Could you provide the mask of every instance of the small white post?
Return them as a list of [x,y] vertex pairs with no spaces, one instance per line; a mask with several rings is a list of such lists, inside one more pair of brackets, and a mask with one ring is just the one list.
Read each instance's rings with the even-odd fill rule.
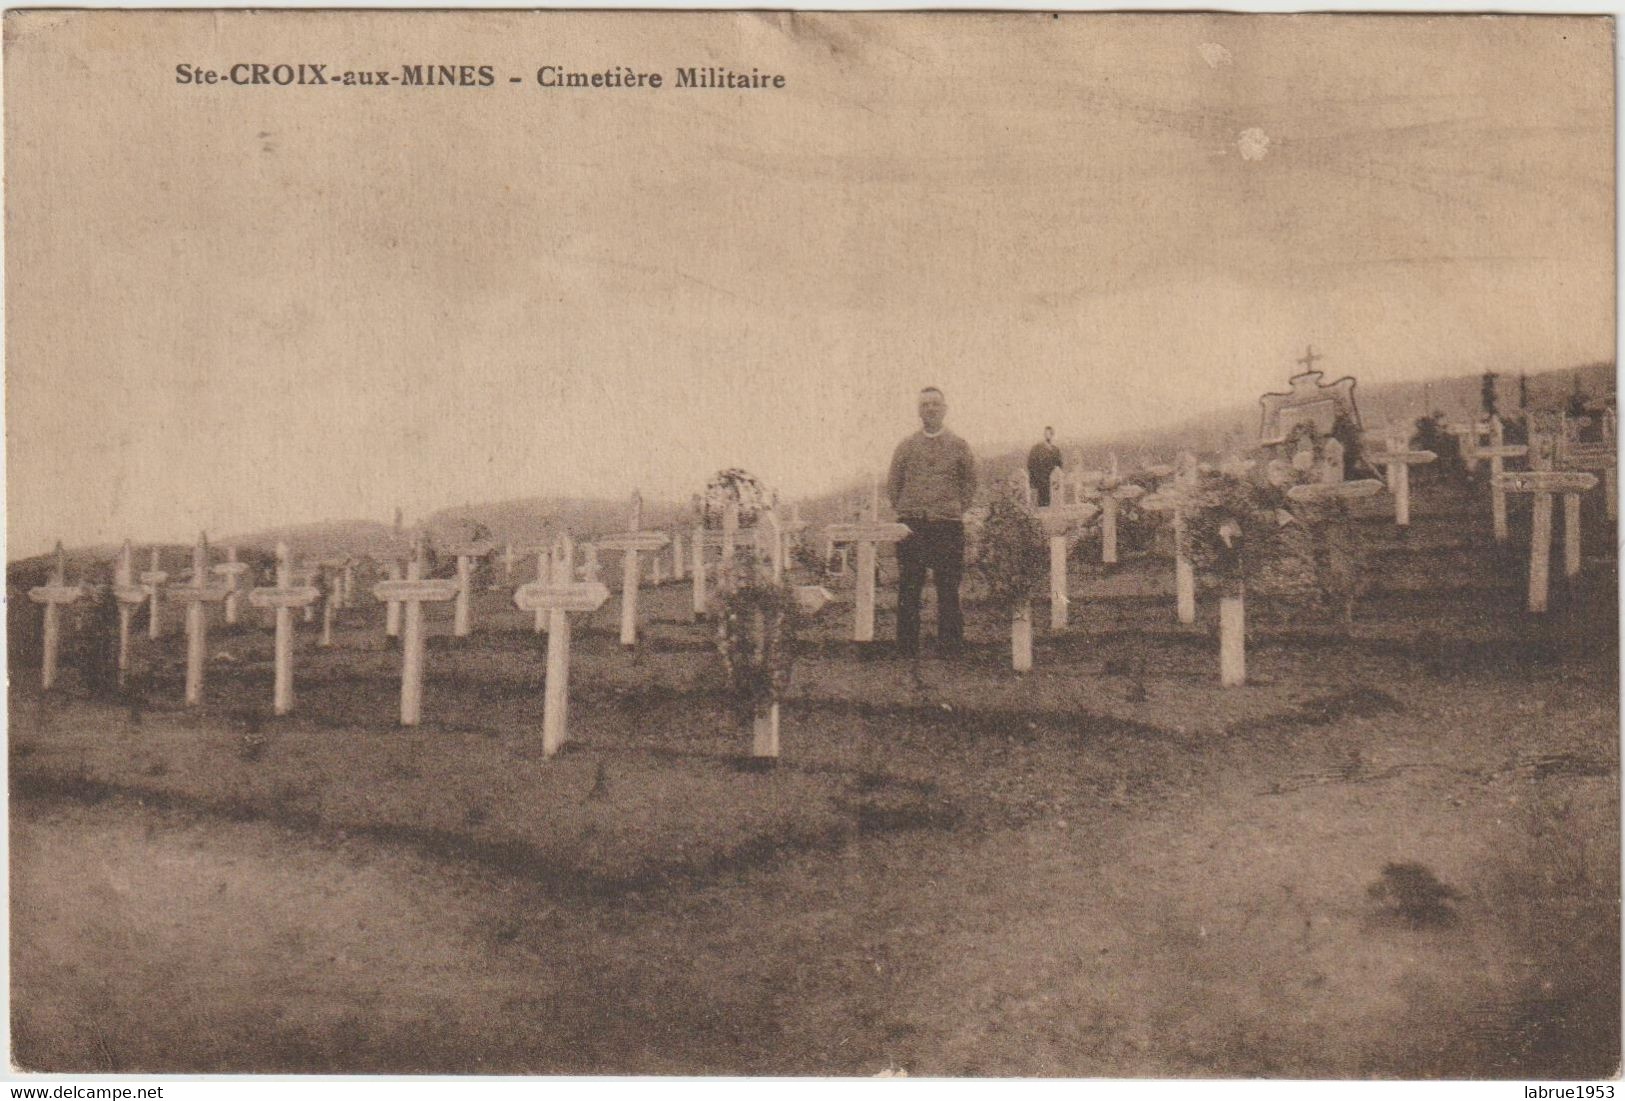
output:
[[1244,590],[1238,585],[1235,590],[1222,595],[1219,602],[1220,626],[1220,679],[1222,687],[1243,686],[1246,682],[1245,639],[1245,613]]
[[168,575],[160,569],[159,547],[153,546],[150,552],[150,570],[141,576],[142,583],[150,585],[149,622],[148,634],[151,641],[161,638],[161,621],[162,587]]
[[[275,715],[285,715],[291,712],[294,703],[293,684],[293,650],[294,634],[291,606],[283,605],[275,608],[273,711]],[[285,590],[293,589],[293,581],[291,557],[286,543],[279,542],[276,549],[277,559],[276,587]]]
[[1012,667],[1015,672],[1022,673],[1030,672],[1033,666],[1033,630],[1031,601],[1023,601],[1012,612]]
[[1493,537],[1497,543],[1506,543],[1509,536],[1506,494],[1499,481],[1499,476],[1504,473],[1504,431],[1502,422],[1498,416],[1492,416],[1490,424],[1490,464]]
[[214,567],[215,571],[227,577],[228,590],[224,605],[224,617],[226,625],[237,625],[239,616],[240,594],[240,577],[248,569],[247,564],[239,562],[236,545],[227,548],[227,560],[224,564]]
[[[1067,626],[1069,597],[1067,571],[1067,550],[1065,533],[1051,535],[1049,539],[1050,559],[1051,630],[1058,630]],[[1055,491],[1052,489],[1052,500],[1056,500]]]
[[[545,758],[555,755],[567,739],[568,687],[571,629],[568,613],[562,606],[555,606],[547,611],[549,618],[544,697],[543,750]],[[575,579],[571,574],[571,555],[565,554],[562,540],[555,551],[554,582],[559,585],[575,584]]]
[[1581,558],[1580,495],[1576,493],[1565,493],[1563,497],[1564,505],[1564,556],[1565,578],[1572,579],[1577,577],[1581,569]]
[[[186,606],[187,656],[185,679],[185,703],[189,706],[200,705],[202,698],[207,641],[207,621],[206,608],[201,599],[191,599]],[[192,586],[200,590],[206,586],[208,573],[206,537],[200,532],[192,557]]]
[[454,605],[454,636],[458,638],[468,637],[470,630],[470,612],[472,581],[471,558],[465,554],[457,554],[457,573],[458,589]]
[[[421,600],[405,600],[404,615],[403,663],[401,698],[401,724],[405,726],[419,725],[421,715],[424,641]],[[422,578],[421,541],[414,549],[407,567],[407,582],[415,582]]]
[[1529,570],[1528,610],[1532,613],[1545,613],[1548,607],[1550,553],[1552,533],[1552,495],[1548,493],[1536,493],[1532,502],[1531,547]]
[[139,592],[133,592],[133,549],[129,540],[124,541],[115,573],[115,593],[118,598],[118,608],[119,634],[117,664],[118,683],[121,688],[125,684],[130,664],[131,623],[133,608],[125,595],[134,595],[140,598]]
[[703,508],[701,497],[697,493],[692,499],[694,522],[692,533],[692,567],[691,571],[692,591],[692,616],[697,620],[705,615],[707,601],[704,554],[705,546],[705,534]]
[[[401,633],[401,602],[396,599],[386,601],[385,633],[388,638],[399,638]],[[387,577],[392,580],[402,580],[402,568],[400,562],[392,558],[386,565]]]
[[[537,548],[536,581],[542,584],[548,583],[554,574],[553,555],[547,549]],[[549,628],[550,611],[544,607],[538,607],[535,611],[533,633],[545,633]],[[567,579],[574,581],[573,577]]]

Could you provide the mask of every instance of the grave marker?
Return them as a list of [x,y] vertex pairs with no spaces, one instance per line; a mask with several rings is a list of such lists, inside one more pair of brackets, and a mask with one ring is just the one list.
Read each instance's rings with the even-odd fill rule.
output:
[[1496,542],[1505,543],[1509,538],[1506,497],[1499,478],[1505,472],[1504,464],[1506,458],[1528,457],[1528,445],[1507,445],[1504,441],[1504,424],[1499,416],[1491,416],[1487,428],[1489,444],[1483,447],[1475,447],[1475,456],[1489,459],[1493,534]]
[[909,535],[911,530],[906,524],[881,522],[879,518],[878,485],[872,484],[868,520],[831,525],[826,530],[826,538],[836,542],[856,543],[858,548],[853,641],[870,642],[874,640],[876,595],[877,543],[897,543]]
[[[571,575],[572,552],[567,545],[568,536],[561,536],[553,556],[551,584],[543,579],[520,587],[514,594],[515,603],[522,610],[549,616],[544,699],[543,756],[553,757],[567,740],[569,653],[571,635],[570,612],[588,612],[598,609],[609,597],[608,589],[598,581],[577,582]],[[546,559],[539,555],[538,563]]]
[[[400,634],[401,620],[401,605],[399,600],[389,600],[386,604],[385,629],[386,638],[398,638]],[[399,560],[395,558],[390,558],[385,565],[387,577],[391,580],[402,580],[403,570]]]
[[[1528,471],[1507,473],[1496,476],[1494,483],[1507,493],[1527,492],[1533,495],[1531,518],[1531,543],[1527,608],[1532,613],[1545,613],[1548,607],[1549,566],[1552,529],[1552,495],[1557,492],[1565,494],[1565,557],[1573,559],[1571,577],[1578,573],[1580,545],[1578,525],[1578,494],[1596,487],[1598,480],[1593,474],[1583,472],[1550,470],[1550,441],[1538,441],[1532,454],[1532,464],[1537,468]],[[1572,507],[1572,524],[1568,521]]]
[[1073,504],[1062,504],[1058,491],[1052,488],[1052,505],[1032,510],[1048,537],[1050,554],[1050,588],[1051,630],[1058,630],[1067,626],[1069,614],[1069,590],[1067,560],[1067,533],[1075,525],[1092,519],[1099,511],[1095,505],[1086,501]]
[[1387,450],[1367,456],[1369,462],[1386,468],[1388,486],[1394,500],[1395,524],[1402,528],[1408,527],[1410,522],[1409,469],[1411,465],[1421,465],[1435,462],[1438,456],[1433,452],[1420,450],[1414,451],[1407,449],[1408,439],[1402,434],[1389,435],[1386,444]]
[[1196,486],[1198,474],[1195,456],[1187,452],[1181,454],[1174,470],[1174,484],[1158,490],[1142,499],[1142,506],[1148,510],[1170,512],[1173,531],[1175,566],[1176,614],[1179,622],[1187,625],[1195,622],[1195,580],[1193,563],[1184,552],[1186,540],[1186,514],[1196,503]]
[[54,565],[46,585],[32,588],[28,594],[31,601],[44,605],[43,625],[41,681],[44,690],[53,688],[56,680],[60,642],[60,607],[76,602],[83,595],[84,587],[78,584],[70,586],[65,582],[65,553],[60,541],[56,544]]
[[1331,383],[1321,383],[1325,373],[1314,368],[1314,363],[1324,357],[1314,353],[1311,345],[1305,356],[1297,361],[1305,370],[1289,378],[1289,392],[1268,392],[1259,399],[1262,409],[1260,439],[1262,446],[1273,446],[1286,443],[1300,424],[1308,424],[1318,437],[1330,436],[1340,413],[1358,426],[1360,421],[1355,399],[1355,378],[1346,376]]
[[[545,585],[551,582],[554,571],[554,559],[552,547],[546,546],[525,547],[525,554],[534,553],[536,557],[536,583]],[[544,633],[548,630],[549,611],[545,608],[536,608],[532,633]]]
[[129,540],[125,540],[115,569],[114,594],[118,604],[119,636],[117,664],[119,686],[123,686],[127,677],[130,663],[130,630],[134,607],[147,601],[150,596],[148,586],[133,584],[133,549]]
[[227,549],[227,562],[212,566],[213,572],[226,578],[227,593],[224,604],[225,623],[231,626],[238,623],[241,577],[251,569],[249,565],[238,560],[236,546]]
[[1078,499],[1096,502],[1100,512],[1102,564],[1111,565],[1118,563],[1117,530],[1118,513],[1121,502],[1136,499],[1145,493],[1143,487],[1123,482],[1118,471],[1117,456],[1113,454],[1110,460],[1110,470],[1104,475],[1084,476],[1079,482]]
[[150,641],[161,638],[161,609],[164,583],[168,581],[168,574],[160,569],[159,547],[153,546],[150,552],[150,569],[142,573],[140,577],[141,582],[148,587],[149,611],[149,624],[148,633]]
[[473,559],[483,559],[494,548],[492,543],[484,541],[458,545],[448,548],[448,552],[457,558],[457,588],[455,598],[453,635],[461,639],[469,635],[471,628],[472,565]]
[[425,579],[421,578],[423,549],[420,539],[408,564],[406,580],[379,582],[373,591],[379,600],[399,600],[404,606],[404,624],[401,703],[401,726],[417,726],[421,720],[424,649],[423,613],[422,604],[455,599],[460,589],[460,581],[450,579]]
[[640,530],[642,507],[642,496],[634,491],[631,504],[628,531],[598,540],[598,544],[608,549],[621,550],[623,558],[620,643],[624,647],[635,647],[637,638],[637,597],[639,586],[639,553],[656,551],[668,543],[668,536],[661,532]]
[[276,549],[276,581],[274,587],[261,587],[251,590],[247,596],[252,607],[274,609],[275,621],[273,707],[274,715],[285,715],[291,712],[294,700],[293,685],[293,655],[294,633],[292,612],[295,607],[308,607],[321,595],[315,586],[295,586],[291,555],[285,542],[278,542]]
[[173,597],[186,605],[187,658],[185,684],[185,702],[189,707],[201,704],[207,654],[207,603],[222,602],[226,596],[226,588],[206,586],[206,580],[209,576],[206,537],[201,531],[193,552],[191,581],[189,585],[173,587],[170,591]]

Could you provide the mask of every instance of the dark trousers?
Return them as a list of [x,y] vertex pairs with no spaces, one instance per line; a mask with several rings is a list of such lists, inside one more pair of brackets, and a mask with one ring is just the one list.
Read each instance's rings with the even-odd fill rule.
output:
[[904,653],[917,653],[920,633],[920,603],[927,570],[934,576],[938,606],[938,639],[945,648],[957,648],[963,640],[963,621],[959,594],[964,562],[964,530],[962,522],[903,519],[912,532],[898,543],[896,549],[900,572],[898,614],[898,649]]
[[1051,487],[1047,477],[1041,481],[1029,480],[1037,507],[1049,507]]

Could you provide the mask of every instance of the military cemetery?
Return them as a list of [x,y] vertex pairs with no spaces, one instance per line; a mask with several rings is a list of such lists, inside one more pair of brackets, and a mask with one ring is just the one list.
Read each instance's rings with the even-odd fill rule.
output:
[[[565,1089],[692,1075],[694,1090],[828,1088],[822,1077],[1057,1082],[1090,1097],[1192,1084],[1258,1092],[1408,1083],[1612,1090],[1622,1065],[1614,21],[1590,16],[1001,12],[138,11],[17,9],[6,14],[9,1025],[13,1073],[122,1088],[168,1073],[207,1090],[253,1074],[329,1086]],[[208,80],[209,67],[369,62],[402,77],[353,91]]]

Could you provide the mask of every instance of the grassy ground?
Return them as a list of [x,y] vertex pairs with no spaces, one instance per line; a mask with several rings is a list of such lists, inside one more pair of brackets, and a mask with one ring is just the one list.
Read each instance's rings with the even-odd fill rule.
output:
[[36,693],[27,669],[13,670],[10,737],[14,1059],[32,1069],[874,1074],[1406,1076],[1597,1077],[1619,1066],[1618,657],[1613,558],[1595,561],[1543,620],[1524,615],[1517,558],[1493,554],[1456,497],[1420,495],[1412,534],[1364,522],[1375,583],[1351,630],[1293,602],[1253,599],[1247,688],[1218,689],[1211,600],[1192,628],[1173,621],[1166,561],[1149,557],[1074,584],[1073,627],[1040,637],[1032,675],[1009,673],[1007,623],[973,608],[968,655],[909,663],[847,643],[844,604],[815,624],[783,714],[784,759],[769,773],[741,767],[749,736],[721,698],[706,629],[685,623],[686,587],[644,591],[644,642],[630,654],[616,645],[614,600],[577,630],[569,752],[549,762],[539,755],[541,648],[503,593],[481,596],[473,639],[449,639],[449,609],[433,610],[424,725],[397,726],[398,654],[385,647],[376,605],[347,611],[331,651],[299,638],[297,714],[270,718],[270,637],[256,626],[214,630],[206,706],[180,708],[179,638],[143,649],[152,682],[142,706]]

